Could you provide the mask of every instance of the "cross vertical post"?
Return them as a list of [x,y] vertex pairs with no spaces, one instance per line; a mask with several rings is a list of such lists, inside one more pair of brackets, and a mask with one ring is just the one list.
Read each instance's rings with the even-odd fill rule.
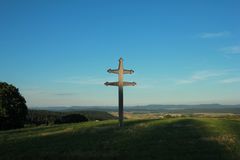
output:
[[119,126],[122,127],[123,127],[124,112],[123,105],[124,107],[123,98],[124,100],[123,93],[123,87],[126,86],[134,86],[137,84],[134,82],[124,82],[123,79],[123,75],[126,74],[131,74],[135,72],[132,70],[125,70],[123,67],[123,60],[121,57],[119,60],[119,65],[118,69],[112,70],[113,69],[109,69],[107,72],[111,73],[118,74],[118,82],[106,82],[105,85],[108,86],[118,86],[118,90],[119,94],[118,92],[119,103],[118,101],[119,105],[119,114],[118,112],[119,118]]
[[118,88],[119,92],[118,95],[119,93],[119,126],[122,127],[123,127],[123,117],[124,119],[123,111],[124,113],[123,106],[123,86],[119,86]]

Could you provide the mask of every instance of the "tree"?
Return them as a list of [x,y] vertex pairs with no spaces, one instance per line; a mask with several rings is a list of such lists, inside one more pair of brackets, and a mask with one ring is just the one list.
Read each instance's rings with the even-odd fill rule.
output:
[[20,128],[24,126],[24,124],[28,111],[24,97],[20,94],[18,89],[12,85],[9,84],[5,82],[0,82],[0,130],[7,129],[9,129]]

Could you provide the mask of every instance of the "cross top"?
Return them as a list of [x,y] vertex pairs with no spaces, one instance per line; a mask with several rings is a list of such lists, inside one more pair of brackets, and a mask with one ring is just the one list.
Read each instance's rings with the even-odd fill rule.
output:
[[118,82],[106,82],[105,85],[108,86],[134,86],[137,84],[134,82],[124,82],[123,79],[123,75],[126,74],[132,74],[135,72],[132,70],[127,70],[123,68],[123,60],[121,57],[119,60],[119,64],[118,69],[108,69],[107,72],[110,73],[118,74]]

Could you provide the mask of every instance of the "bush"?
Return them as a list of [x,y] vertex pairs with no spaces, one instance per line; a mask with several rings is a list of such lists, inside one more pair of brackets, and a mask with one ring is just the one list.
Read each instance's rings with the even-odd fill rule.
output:
[[24,127],[24,124],[28,110],[26,104],[26,102],[23,96],[20,94],[18,89],[12,85],[10,85],[4,82],[0,82],[0,130],[7,129],[11,129]]
[[44,124],[48,125],[49,124],[54,124],[54,121],[55,123],[56,119],[58,119],[63,115],[65,114],[60,112],[55,112],[43,110],[30,110],[32,109],[28,110],[28,114],[26,120],[26,124],[40,125]]
[[84,116],[80,114],[69,114],[71,115],[62,116],[59,120],[58,118],[55,122],[56,124],[67,123],[74,123],[85,122],[89,120]]

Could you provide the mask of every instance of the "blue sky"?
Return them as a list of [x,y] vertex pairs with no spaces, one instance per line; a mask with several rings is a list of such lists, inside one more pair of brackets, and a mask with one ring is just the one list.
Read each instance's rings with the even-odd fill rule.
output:
[[117,105],[117,88],[103,86],[104,81],[116,81],[118,76],[106,73],[108,68],[117,68],[118,58],[123,57],[125,68],[135,70],[134,75],[125,75],[125,80],[138,82],[136,87],[125,87],[125,105],[166,104],[190,104],[207,103],[240,104],[240,23],[239,19],[240,11],[240,1],[236,0],[203,1],[177,0],[165,0],[161,1],[153,0],[77,0],[70,1],[64,0],[19,1],[5,0],[0,0],[0,81],[5,81],[18,87],[27,101],[28,106],[60,106],[83,105]]

